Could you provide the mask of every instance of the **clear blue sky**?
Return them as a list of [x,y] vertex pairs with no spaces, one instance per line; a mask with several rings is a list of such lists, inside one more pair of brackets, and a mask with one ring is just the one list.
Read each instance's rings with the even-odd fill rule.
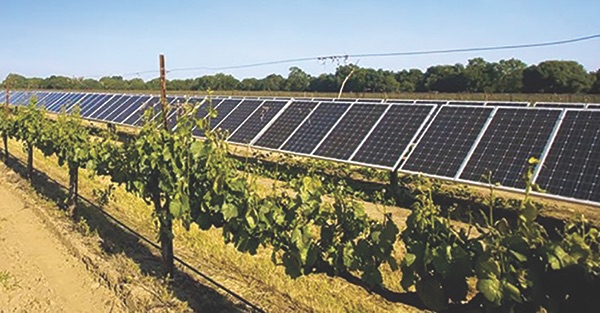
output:
[[[102,0],[98,1],[28,0],[6,1],[0,4],[0,28],[3,34],[0,46],[0,81],[10,72],[29,76],[47,77],[54,74],[69,76],[99,76],[128,73],[157,69],[159,52],[166,54],[167,68],[218,67],[311,56],[427,50],[544,42],[571,38],[600,33],[600,0],[563,1],[553,0],[461,0],[445,1],[323,0],[269,1],[265,0],[177,1]],[[550,59],[577,60],[590,71],[600,69],[600,38],[592,41],[556,47],[486,52],[422,56],[357,59],[348,60],[365,67],[382,68],[396,71],[405,68],[426,69],[430,65],[464,63],[469,59],[480,56],[491,62],[514,57],[531,64]],[[265,76],[271,72],[287,76],[289,67],[298,66],[314,75],[335,70],[335,63],[306,62],[222,71],[240,78]],[[215,72],[204,70],[169,73],[169,78],[195,77]],[[141,78],[150,79],[158,74],[142,74]]]

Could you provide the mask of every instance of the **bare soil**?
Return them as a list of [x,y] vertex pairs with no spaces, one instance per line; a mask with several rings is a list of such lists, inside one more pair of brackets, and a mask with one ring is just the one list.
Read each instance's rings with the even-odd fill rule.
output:
[[122,312],[120,299],[106,287],[98,281],[96,277],[86,269],[85,265],[72,255],[47,227],[23,197],[5,184],[0,184],[0,312]]

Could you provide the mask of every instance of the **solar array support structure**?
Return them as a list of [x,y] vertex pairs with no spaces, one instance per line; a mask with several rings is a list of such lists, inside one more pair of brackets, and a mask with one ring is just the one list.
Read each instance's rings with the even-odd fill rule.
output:
[[[534,170],[534,183],[542,181],[555,193],[533,193],[544,197],[600,206],[600,169],[594,168],[600,157],[600,131],[600,107],[596,104],[537,103],[533,107],[523,102],[427,100],[399,99],[394,100],[374,99],[288,98],[266,97],[238,97],[216,96],[211,100],[219,114],[218,118],[211,121],[213,128],[225,127],[230,133],[227,139],[230,143],[270,151],[376,168],[390,171],[390,184],[397,184],[397,173],[420,174],[449,181],[479,186],[489,186],[477,176],[477,172],[471,173],[471,178],[466,179],[464,173],[476,153],[490,164],[497,161],[481,147],[487,145],[508,156],[529,151],[526,142],[520,146],[505,137],[517,134],[529,136],[540,162]],[[68,113],[78,104],[84,119],[137,127],[142,123],[142,114],[145,109],[154,109],[154,119],[163,115],[170,126],[174,125],[177,117],[177,104],[187,100],[199,106],[198,117],[205,117],[208,97],[165,96],[172,109],[161,115],[162,102],[156,95],[131,95],[123,94],[45,91],[6,91],[0,93],[10,105],[26,105],[32,97],[36,97],[39,105],[54,113],[59,113],[64,107]],[[439,168],[429,156],[442,155],[434,150],[436,140],[457,153],[442,160],[459,169],[452,174],[438,175]],[[576,145],[584,157],[578,161],[584,165],[577,167],[562,156],[569,145]],[[451,123],[452,112],[463,112],[482,114],[479,118],[466,124]],[[510,168],[501,169],[513,176],[528,160],[507,160]],[[271,138],[285,130],[285,135],[276,146],[265,145],[267,137]],[[523,192],[523,188],[515,181],[497,188],[512,191]],[[527,131],[527,125],[537,123],[544,127],[543,132]],[[457,136],[442,140],[435,132],[442,135],[446,130]],[[292,138],[307,148],[299,149],[288,144]],[[509,147],[516,147],[514,151],[508,151],[495,138],[501,139]],[[576,137],[579,127],[585,131],[584,139]],[[352,143],[341,142],[353,136]],[[569,186],[562,186],[560,181],[568,181]],[[313,132],[312,136],[303,136],[306,131]],[[196,129],[195,136],[203,137]],[[510,127],[501,133],[501,127]]]

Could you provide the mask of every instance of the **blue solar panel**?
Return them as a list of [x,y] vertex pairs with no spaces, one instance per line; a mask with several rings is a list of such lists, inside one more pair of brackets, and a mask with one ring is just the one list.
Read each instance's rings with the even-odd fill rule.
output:
[[596,202],[600,202],[600,111],[594,110],[567,110],[554,140],[543,163],[536,182],[543,189],[552,194]]
[[348,160],[353,154],[369,132],[379,120],[390,105],[376,104],[354,103],[345,115],[340,119],[335,127],[331,131],[319,146],[314,153],[316,155],[341,160]]
[[250,143],[259,133],[280,111],[286,104],[286,101],[266,101],[246,119],[242,125],[233,132],[229,139],[230,141],[245,144]]
[[525,183],[522,178],[527,168],[527,161],[532,157],[540,159],[543,151],[554,129],[561,111],[554,109],[499,108],[477,146],[460,176],[461,179],[477,182],[488,182],[487,176],[491,175],[491,182],[514,188],[525,188]]
[[449,178],[454,178],[480,134],[494,109],[490,107],[478,106],[443,106],[439,111],[401,168],[401,170],[416,173],[422,173]]
[[273,149],[278,149],[312,111],[317,106],[318,102],[306,101],[293,101],[261,136],[256,140],[255,145]]
[[355,162],[389,168],[395,168],[400,161],[400,159],[406,152],[410,144],[415,140],[417,135],[436,107],[435,105],[419,104],[393,104],[358,149],[352,159]]
[[300,127],[296,131],[287,141],[283,146],[282,150],[305,154],[310,154],[333,126],[334,126],[339,119],[350,107],[350,103],[336,102],[321,102],[304,121]]

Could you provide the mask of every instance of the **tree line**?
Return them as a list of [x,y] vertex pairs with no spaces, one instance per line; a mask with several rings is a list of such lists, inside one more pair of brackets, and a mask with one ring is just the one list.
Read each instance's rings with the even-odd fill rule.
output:
[[[549,93],[557,94],[568,93],[581,93],[600,94],[600,69],[590,73],[580,64],[575,61],[554,60],[544,61],[536,65],[529,65],[517,59],[501,60],[497,62],[489,62],[480,57],[468,60],[467,64],[441,65],[430,66],[425,72],[419,69],[405,69],[396,72],[389,70],[366,68],[351,64],[338,66],[335,73],[324,73],[314,77],[298,67],[291,67],[287,77],[277,74],[271,74],[263,78],[246,78],[239,80],[230,74],[220,73],[193,78],[169,80],[167,86],[168,90],[197,91],[213,90],[220,91],[234,90],[249,91],[333,92],[338,92],[343,81],[350,75],[344,87],[344,92],[432,92],[455,93]],[[146,81],[140,78],[125,79],[121,76],[109,76],[98,79],[88,78],[73,78],[55,75],[45,78],[28,78],[18,74],[10,73],[4,81],[3,85],[9,84],[12,89],[108,90],[159,90],[160,86],[159,77]]]

